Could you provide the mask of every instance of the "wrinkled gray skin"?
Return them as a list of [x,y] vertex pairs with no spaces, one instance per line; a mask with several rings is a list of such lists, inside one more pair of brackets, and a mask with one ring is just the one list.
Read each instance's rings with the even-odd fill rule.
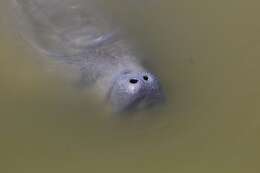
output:
[[106,14],[101,3],[97,0],[14,0],[12,5],[16,15],[19,30],[22,36],[35,48],[49,57],[66,64],[70,64],[75,67],[80,71],[81,79],[81,86],[96,88],[99,95],[110,104],[115,112],[129,111],[155,104],[161,102],[163,95],[158,78],[140,65],[138,55],[123,33],[112,20],[111,16]]

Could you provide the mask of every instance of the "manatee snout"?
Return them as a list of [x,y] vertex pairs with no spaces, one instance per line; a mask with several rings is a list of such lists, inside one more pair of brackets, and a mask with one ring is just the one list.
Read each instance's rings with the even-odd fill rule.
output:
[[158,78],[153,74],[151,72],[145,71],[136,72],[132,71],[126,71],[121,73],[113,79],[113,84],[108,94],[108,101],[111,105],[114,112],[123,112],[136,110],[145,108],[151,106],[156,105],[159,103],[163,102],[165,98],[163,92],[161,85]]

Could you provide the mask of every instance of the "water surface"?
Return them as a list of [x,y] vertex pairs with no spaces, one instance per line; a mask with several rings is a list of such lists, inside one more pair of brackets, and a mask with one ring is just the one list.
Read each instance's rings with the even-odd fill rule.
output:
[[0,4],[0,104],[0,172],[14,173],[19,172],[33,173],[44,172],[56,173],[83,172],[168,172],[189,173],[226,172],[230,173],[259,172],[260,141],[259,137],[260,127],[260,82],[259,78],[260,52],[260,41],[259,2],[251,0],[247,1],[208,1],[202,0],[194,1],[166,0],[147,5],[143,2],[137,5],[136,1],[112,1],[108,4],[126,25],[133,36],[138,42],[145,55],[152,58],[146,65],[154,70],[161,79],[167,94],[168,102],[164,107],[155,110],[140,112],[132,118],[122,119],[111,118],[108,112],[92,98],[91,94],[84,95],[72,86],[60,76],[46,69],[46,65],[37,58],[37,53],[28,47],[15,31],[9,17],[7,0],[3,0]]

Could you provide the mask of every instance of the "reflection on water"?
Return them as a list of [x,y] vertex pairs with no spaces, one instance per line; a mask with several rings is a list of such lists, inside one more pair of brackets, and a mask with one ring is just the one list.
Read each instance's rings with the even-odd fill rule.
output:
[[147,64],[156,71],[162,79],[167,94],[168,104],[159,110],[141,112],[133,118],[119,119],[115,117],[111,118],[109,114],[91,98],[91,94],[82,94],[57,75],[46,72],[45,66],[36,58],[37,54],[27,47],[14,31],[7,15],[6,1],[1,1],[0,39],[0,131],[1,141],[0,148],[1,172],[97,172],[233,172],[259,172],[259,148],[260,112],[259,108],[260,98],[260,82],[258,78],[260,61],[260,38],[258,17],[260,13],[258,9],[259,3],[254,1],[206,1],[200,0],[195,2],[177,1],[162,1],[148,6],[144,10],[133,3],[118,3],[114,0],[112,6],[120,18],[129,26],[130,30],[137,39],[145,53],[154,60]]

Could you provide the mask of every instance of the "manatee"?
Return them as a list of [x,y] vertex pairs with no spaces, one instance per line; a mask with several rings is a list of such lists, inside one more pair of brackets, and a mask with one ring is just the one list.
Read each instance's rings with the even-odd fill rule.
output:
[[113,20],[113,15],[110,15],[101,2],[97,0],[13,0],[12,5],[16,18],[18,29],[22,36],[34,48],[39,52],[56,61],[76,67],[79,71],[81,85],[86,88],[96,88],[99,96],[110,106],[114,112],[121,112],[141,109],[156,105],[164,100],[164,94],[160,83],[158,77],[144,67],[139,54],[134,45],[120,25]]

